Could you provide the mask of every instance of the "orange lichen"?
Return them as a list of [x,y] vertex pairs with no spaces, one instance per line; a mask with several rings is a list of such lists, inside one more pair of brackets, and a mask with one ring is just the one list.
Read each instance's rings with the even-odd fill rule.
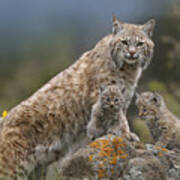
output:
[[107,157],[108,155],[106,152],[102,151],[101,151],[98,153],[99,157]]
[[110,164],[116,165],[117,163],[117,156],[114,156],[110,162]]
[[117,165],[118,160],[127,158],[128,156],[127,152],[126,154],[124,148],[126,145],[120,137],[116,137],[114,138],[113,136],[109,137],[108,135],[109,139],[99,139],[89,144],[91,148],[95,148],[97,150],[94,152],[98,153],[94,157],[91,155],[89,156],[89,160],[91,161],[98,162],[98,178],[100,179],[106,177],[113,176],[111,175],[115,173],[115,170],[112,170],[114,165]]
[[161,152],[158,152],[158,155],[161,156],[162,156],[162,152],[165,153],[163,152],[167,152],[169,151],[165,148],[158,146],[154,147]]
[[110,156],[113,151],[113,149],[109,147],[104,148],[102,150],[108,155],[106,156]]
[[163,154],[160,152],[158,152],[158,156],[162,156]]
[[105,170],[101,168],[101,169],[98,170],[98,177],[101,178],[105,177]]
[[113,140],[119,143],[123,142],[122,138],[118,137],[115,137]]
[[120,155],[124,153],[124,151],[120,149],[118,150],[117,151],[118,155]]
[[128,156],[128,154],[126,154],[119,156],[121,159],[126,159]]
[[91,146],[89,147],[95,148],[99,148],[100,146],[99,142],[97,141],[95,141],[89,144]]
[[89,157],[89,161],[92,161],[93,159],[93,155],[90,155]]
[[114,169],[113,170],[112,168],[111,173],[114,174]]
[[122,142],[122,138],[116,137],[112,140],[112,142],[113,146],[117,149],[120,145]]
[[125,143],[121,143],[120,145],[119,143],[119,147],[125,147],[127,145]]
[[164,152],[168,152],[169,151],[165,148],[160,149]]
[[102,146],[105,147],[109,145],[109,141],[105,139],[101,139],[103,140],[100,140]]
[[103,159],[104,164],[106,161],[107,163],[107,159]]
[[154,147],[158,150],[159,150],[163,149],[159,146],[156,146]]

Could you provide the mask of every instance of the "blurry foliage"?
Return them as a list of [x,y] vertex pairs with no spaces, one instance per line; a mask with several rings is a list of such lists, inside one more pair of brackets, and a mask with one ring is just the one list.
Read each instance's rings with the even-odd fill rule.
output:
[[[22,44],[21,51],[16,58],[18,60],[12,60],[8,62],[4,62],[4,65],[0,69],[2,75],[0,77],[1,82],[0,91],[0,101],[1,102],[0,109],[1,112],[4,109],[8,109],[15,105],[32,94],[35,91],[45,83],[52,77],[67,67],[72,63],[73,57],[73,49],[72,44],[69,38],[65,36],[55,37],[50,36],[45,39],[34,40],[34,39],[28,42],[27,40],[25,44]],[[9,59],[14,59],[10,55]],[[12,67],[11,62],[13,65]]]
[[150,134],[150,133],[147,126],[146,125],[143,120],[136,118],[138,119],[135,119],[133,127],[134,128],[134,132],[139,136],[141,141],[145,143],[148,143],[153,142],[151,137]]

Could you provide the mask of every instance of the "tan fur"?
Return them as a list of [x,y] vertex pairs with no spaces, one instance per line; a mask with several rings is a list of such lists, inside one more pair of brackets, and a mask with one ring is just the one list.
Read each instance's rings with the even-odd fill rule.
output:
[[148,92],[144,92],[137,98],[136,103],[138,107],[139,111],[139,116],[146,121],[147,125],[149,128],[152,136],[156,144],[159,145],[167,146],[173,142],[177,142],[178,145],[180,141],[180,130],[179,132],[180,126],[180,120],[174,115],[169,111],[164,101],[163,97],[156,93]]
[[[97,43],[94,49],[83,54],[78,61],[56,76],[29,98],[21,103],[10,111],[0,131],[0,177],[8,177],[11,179],[15,178],[20,172],[30,171],[39,163],[50,162],[64,156],[68,149],[76,142],[80,142],[86,133],[86,127],[90,117],[92,106],[98,100],[98,89],[102,84],[107,85],[115,84],[120,87],[121,80],[124,80],[126,89],[125,88],[124,97],[126,101],[124,111],[125,113],[130,103],[142,71],[149,63],[152,57],[154,45],[150,38],[149,32],[153,31],[154,22],[150,21],[144,25],[133,25],[123,24],[115,18],[113,22],[114,29],[119,26],[119,30],[113,31],[113,34],[107,36]],[[136,46],[139,38],[144,41],[142,47],[136,47],[139,55],[139,57],[133,60],[125,58],[123,52],[126,48],[122,43],[122,37],[132,39],[131,46]],[[126,134],[131,136],[127,120],[125,118],[122,122],[122,131]],[[40,153],[45,153],[46,160],[35,155]]]
[[[90,139],[94,139],[107,133],[122,133],[120,132],[121,118],[118,116],[125,116],[123,112],[123,107],[125,103],[121,90],[118,86],[114,85],[110,85],[112,86],[103,87],[103,89],[101,86],[99,96],[97,101],[93,106],[92,108],[91,119],[88,124],[87,128],[87,132],[88,136]],[[119,131],[115,132],[116,127],[118,127],[117,130],[119,127]]]

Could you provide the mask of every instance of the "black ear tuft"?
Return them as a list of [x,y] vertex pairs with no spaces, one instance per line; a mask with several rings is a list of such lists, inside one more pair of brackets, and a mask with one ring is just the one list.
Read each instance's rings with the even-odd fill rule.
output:
[[161,102],[161,96],[157,93],[155,92],[153,93],[154,95],[151,101],[155,104],[155,105],[160,106]]
[[156,97],[152,97],[154,98],[152,99],[154,102],[155,103],[159,102],[158,101]]

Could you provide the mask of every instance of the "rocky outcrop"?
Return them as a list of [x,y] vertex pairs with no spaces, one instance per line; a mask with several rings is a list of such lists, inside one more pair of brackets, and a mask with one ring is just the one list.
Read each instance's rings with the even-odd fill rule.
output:
[[106,136],[99,138],[92,142],[84,148],[82,148],[75,153],[64,160],[63,163],[61,161],[61,168],[57,168],[57,162],[56,166],[56,170],[57,170],[61,180],[97,180],[95,179],[104,180],[180,180],[180,155],[178,152],[166,149],[166,148],[149,144],[144,145],[140,142],[132,142],[124,138],[111,135],[106,135]]

